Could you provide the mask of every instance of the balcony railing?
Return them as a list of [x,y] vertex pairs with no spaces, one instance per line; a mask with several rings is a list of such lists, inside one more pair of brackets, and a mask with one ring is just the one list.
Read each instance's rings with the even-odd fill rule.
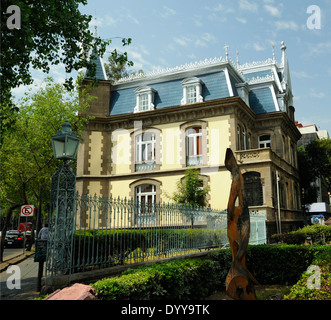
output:
[[187,156],[186,159],[186,165],[189,166],[194,166],[203,165],[203,156],[201,155],[197,155],[195,156]]
[[135,171],[137,172],[150,171],[155,170],[156,166],[155,165],[155,161],[151,161],[153,162],[149,162],[137,163],[135,166]]
[[260,149],[254,149],[246,150],[236,151],[236,155],[237,161],[241,164],[245,164],[247,163],[272,160],[272,156],[273,152],[270,148],[262,148]]

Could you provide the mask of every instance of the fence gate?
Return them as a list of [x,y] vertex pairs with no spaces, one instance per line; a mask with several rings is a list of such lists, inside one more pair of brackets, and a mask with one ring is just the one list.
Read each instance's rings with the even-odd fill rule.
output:
[[52,178],[49,220],[49,230],[47,251],[46,266],[45,273],[46,277],[50,277],[52,283],[53,276],[60,274],[71,274],[72,252],[72,244],[74,229],[75,186],[76,180],[75,176],[67,162],[64,162],[63,166],[58,170]]

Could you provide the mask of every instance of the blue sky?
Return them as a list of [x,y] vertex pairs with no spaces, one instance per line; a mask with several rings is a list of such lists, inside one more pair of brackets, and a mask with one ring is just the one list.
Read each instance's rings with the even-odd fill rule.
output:
[[[113,38],[109,51],[116,48],[120,51],[127,51],[129,59],[135,63],[134,69],[142,69],[147,72],[160,68],[173,67],[187,63],[216,57],[225,56],[224,45],[228,45],[229,57],[236,62],[236,54],[238,50],[240,63],[263,60],[272,57],[272,44],[275,44],[276,61],[281,61],[281,41],[285,42],[289,60],[296,113],[296,119],[305,125],[316,124],[321,130],[326,128],[331,136],[331,104],[330,100],[331,86],[331,0],[289,0],[285,1],[265,0],[132,0],[115,1],[111,0],[89,0],[87,5],[81,7],[81,11],[96,16],[98,35],[106,39]],[[307,13],[307,8],[312,5],[317,5],[320,10],[320,29],[312,29],[309,19],[316,11]],[[52,76],[58,81],[65,79],[64,67],[58,66],[52,69]],[[115,37],[132,37],[132,44],[122,49],[120,40]],[[36,72],[36,81],[40,81],[45,76]],[[94,29],[95,19],[90,26]],[[108,52],[103,59],[107,60]],[[313,20],[315,27],[317,21]]]

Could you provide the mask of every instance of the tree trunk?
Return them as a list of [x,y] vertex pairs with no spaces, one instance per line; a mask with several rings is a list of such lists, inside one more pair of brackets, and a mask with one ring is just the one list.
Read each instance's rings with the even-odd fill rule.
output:
[[0,249],[0,262],[3,262],[3,257],[5,238],[6,232],[14,209],[15,209],[23,205],[24,204],[14,204],[8,209],[4,224],[2,228],[1,242]]

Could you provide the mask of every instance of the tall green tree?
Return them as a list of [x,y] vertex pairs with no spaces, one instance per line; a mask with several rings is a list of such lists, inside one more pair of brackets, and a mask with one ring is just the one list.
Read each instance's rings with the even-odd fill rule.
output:
[[304,146],[300,146],[297,150],[298,166],[299,167],[300,183],[302,192],[301,193],[301,202],[303,209],[307,205],[316,201],[317,195],[317,189],[314,183],[316,180],[316,176],[313,170],[311,159],[305,149]]
[[[22,85],[28,85],[33,83],[31,68],[40,70],[45,73],[49,73],[51,65],[63,64],[65,72],[69,74],[82,68],[87,68],[91,75],[95,75],[95,64],[89,58],[89,53],[93,50],[102,57],[112,40],[104,40],[94,35],[89,26],[92,16],[80,12],[80,6],[87,5],[87,0],[1,0],[1,39],[0,62],[1,89],[0,93],[1,109],[1,132],[12,129],[15,118],[10,116],[13,112],[19,111],[13,102],[11,90]],[[113,50],[111,54],[116,62],[127,61],[127,55]],[[74,79],[70,76],[66,81],[66,86],[71,90],[74,86]],[[130,45],[131,39],[122,38],[122,45]]]
[[132,67],[134,65],[132,61],[124,60],[125,59],[120,60],[116,60],[112,54],[108,58],[107,62],[105,64],[105,69],[107,77],[110,81],[114,82],[124,77],[127,77],[131,75],[142,74],[144,74],[144,70],[140,69],[136,72],[137,71],[128,70],[128,67]]
[[207,195],[210,189],[208,185],[204,187],[203,180],[199,174],[199,169],[190,168],[185,171],[185,177],[177,182],[177,189],[174,193],[170,198],[179,204],[183,205],[203,207],[207,206]]
[[306,146],[306,150],[311,162],[313,172],[316,177],[320,177],[324,179],[327,184],[329,189],[331,189],[331,139],[329,138],[327,139],[321,139],[315,140],[311,142]]
[[317,178],[320,178],[327,185],[328,191],[331,191],[331,139],[319,139],[310,142],[306,147],[302,146],[298,147],[298,162],[301,186],[302,190],[302,205],[304,206],[314,202],[316,202],[317,194],[317,187],[315,183]]
[[59,161],[54,159],[51,143],[51,137],[60,129],[63,122],[67,120],[72,124],[72,129],[79,134],[89,119],[82,117],[77,117],[77,112],[89,108],[89,101],[94,98],[88,94],[87,89],[83,89],[78,93],[79,83],[75,91],[69,92],[60,84],[56,84],[51,78],[47,78],[43,86],[35,93],[29,93],[20,101],[19,110],[16,115],[16,121],[13,130],[4,134],[2,147],[0,151],[1,162],[0,173],[1,177],[0,184],[0,204],[5,214],[2,227],[2,234],[4,235],[13,210],[24,204],[37,204],[40,190],[44,199],[44,205],[48,204],[50,191],[50,179],[58,167]]

